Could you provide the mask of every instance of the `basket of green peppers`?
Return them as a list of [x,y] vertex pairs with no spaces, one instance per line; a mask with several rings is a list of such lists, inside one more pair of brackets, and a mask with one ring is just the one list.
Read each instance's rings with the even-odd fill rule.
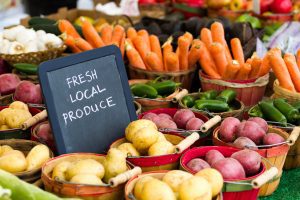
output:
[[38,81],[37,70],[38,72],[38,65],[34,64],[24,63],[17,63],[13,64],[13,73],[17,74],[20,78],[22,80],[30,80],[34,82],[35,83],[39,82]]
[[173,102],[173,99],[181,95],[187,91],[185,90],[181,90],[180,86],[181,84],[182,83],[177,83],[171,80],[163,80],[160,78],[154,80],[140,79],[129,80],[129,83],[132,94],[135,100],[136,101],[141,104],[143,112],[154,109],[159,108],[164,108],[177,107],[177,104]]
[[210,90],[205,92],[193,93],[187,95],[180,99],[179,103],[179,107],[184,108],[189,108],[196,112],[205,113],[209,115],[219,115],[223,118],[230,117],[243,118],[243,112],[245,107],[243,103],[236,98],[236,91],[229,89],[220,92],[215,90]]

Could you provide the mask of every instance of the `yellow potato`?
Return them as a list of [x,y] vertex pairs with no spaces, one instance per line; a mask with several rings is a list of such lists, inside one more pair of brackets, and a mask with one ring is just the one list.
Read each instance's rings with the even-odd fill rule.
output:
[[124,143],[122,144],[116,148],[120,150],[128,156],[140,156],[140,154],[139,153],[131,143]]
[[5,153],[0,157],[0,169],[4,170],[8,172],[13,173],[21,172],[26,170],[27,164],[24,154],[21,152],[16,150],[12,150]]
[[5,121],[7,125],[11,128],[20,128],[23,123],[28,119],[32,117],[31,113],[25,110],[15,109],[11,109],[11,110],[6,116]]
[[143,188],[141,196],[141,200],[176,200],[176,197],[171,188],[165,183],[157,179],[152,179],[145,183]]
[[167,172],[164,176],[162,180],[162,181],[168,184],[176,195],[177,197],[178,193],[179,187],[182,183],[183,182],[188,179],[192,177],[193,177],[193,175],[187,172],[179,170],[174,170]]
[[7,145],[2,145],[4,146],[0,146],[0,156],[1,156],[5,153],[9,151],[15,150],[13,148]]
[[0,130],[9,130],[10,129],[9,126],[8,126],[4,124],[0,126]]
[[9,147],[5,152],[2,153],[1,157],[4,156],[11,155],[12,156],[16,155],[17,156],[24,156],[25,157],[24,153],[18,150],[15,150],[11,149],[10,151]]
[[151,176],[145,176],[139,179],[138,180],[135,185],[134,188],[134,195],[136,199],[141,199],[143,187],[144,187],[145,183],[153,179],[153,177]]
[[95,175],[101,179],[103,178],[105,171],[104,172],[104,167],[100,163],[93,159],[83,159],[85,160],[80,160],[76,162],[67,169],[66,173],[66,177],[69,181],[70,180],[75,176],[79,174],[91,174]]
[[157,126],[152,121],[144,119],[139,119],[141,120],[137,120],[130,123],[125,130],[125,135],[127,140],[131,142],[134,137],[136,132],[140,129],[147,127],[150,127],[156,130],[157,130]]
[[202,200],[211,200],[212,198],[212,192],[210,184],[203,178],[198,176],[194,176],[184,181],[183,182],[179,187],[179,199],[182,200],[189,200],[193,199]]
[[49,149],[46,145],[40,144],[41,145],[37,145],[33,148],[31,150],[28,154],[26,158],[28,164],[27,169],[28,170],[30,170],[38,168],[42,166],[50,157],[50,153]]
[[5,125],[6,124],[6,120],[7,116],[9,116],[12,110],[11,108],[6,108],[0,111],[0,125]]
[[57,180],[64,181],[68,180],[66,178],[66,172],[68,168],[72,165],[72,163],[67,161],[64,161],[60,163],[55,166],[52,173],[52,179]]
[[144,127],[146,128],[139,129],[135,134],[134,138],[132,139],[133,145],[141,154],[145,155],[147,152],[150,146],[154,144],[157,140],[158,137],[157,130],[153,129],[154,128]]
[[171,143],[168,141],[159,141],[161,142],[157,142],[152,145],[151,146],[148,151],[148,155],[151,156],[165,155],[174,153],[175,152],[175,148],[172,143]]
[[224,180],[220,172],[215,169],[211,168],[206,168],[196,173],[196,176],[202,177],[202,178],[206,179],[211,186],[212,190],[212,196],[214,197],[220,193],[222,189]]
[[21,109],[22,110],[29,111],[27,104],[24,103],[20,101],[16,101],[12,102],[9,106],[9,108],[16,109]]
[[167,140],[163,133],[159,132],[158,133],[158,137],[157,142],[162,141],[167,141]]
[[103,183],[99,177],[94,174],[78,174],[74,176],[73,176],[71,180],[70,181],[70,182],[80,184],[98,185],[102,185]]

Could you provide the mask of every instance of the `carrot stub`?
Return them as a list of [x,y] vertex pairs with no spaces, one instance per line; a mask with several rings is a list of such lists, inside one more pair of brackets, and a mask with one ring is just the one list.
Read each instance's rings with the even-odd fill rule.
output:
[[80,38],[81,36],[79,34],[76,30],[74,26],[67,20],[63,19],[59,20],[58,21],[58,28],[61,32],[62,33],[66,33],[66,34],[71,36],[76,39],[76,38]]
[[219,43],[213,43],[210,47],[210,52],[216,65],[218,73],[219,73],[222,77],[224,73],[228,64],[228,62],[225,55],[225,49],[223,45]]
[[262,60],[262,62],[260,67],[259,76],[258,74],[259,78],[261,76],[267,75],[265,74],[269,73],[270,69],[271,69],[271,65],[269,60],[269,56],[270,52],[267,54],[266,54]]
[[244,55],[242,46],[239,38],[233,38],[231,41],[231,47],[234,59],[238,61],[241,65],[245,63]]
[[192,43],[192,46],[188,55],[188,67],[191,68],[195,67],[196,64],[200,57],[200,55],[201,41],[199,39],[195,39]]
[[298,68],[295,56],[289,53],[286,53],[284,57],[284,60],[286,64],[288,71],[292,80],[294,86],[297,92],[300,92],[300,72]]
[[168,52],[165,56],[165,69],[168,71],[172,72],[179,71],[179,62],[177,54],[173,52]]
[[161,61],[163,60],[161,47],[160,44],[158,37],[154,35],[150,35],[149,40],[150,38],[150,47],[152,52],[156,53]]
[[66,35],[62,36],[62,37],[65,44],[70,48],[73,53],[78,53],[82,51],[78,48],[80,47],[77,47],[75,43],[75,39],[71,36],[69,36],[64,33]]
[[87,51],[93,49],[93,48],[90,43],[85,40],[82,38],[76,38],[75,41],[75,45],[82,51]]
[[132,40],[137,36],[137,32],[136,31],[133,27],[129,27],[127,30],[127,38],[130,38]]
[[153,52],[148,52],[145,58],[145,60],[147,67],[149,67],[150,70],[155,71],[163,71],[163,64],[159,58],[158,55]]
[[82,32],[84,36],[84,37],[94,48],[98,48],[103,46],[105,45],[100,36],[92,24],[87,20],[85,20],[82,25]]
[[202,30],[201,28],[200,37],[202,42],[208,47],[213,43],[211,32],[208,28],[203,28]]
[[106,45],[112,44],[111,43],[113,28],[111,25],[105,24],[107,25],[104,25],[103,29],[102,27],[100,34],[101,32],[101,37],[103,41],[105,44]]
[[126,54],[128,59],[131,66],[134,67],[142,69],[146,69],[146,67],[140,55],[136,49],[130,44],[126,42],[125,44]]
[[120,47],[121,42],[123,35],[124,33],[125,35],[125,31],[123,27],[119,25],[116,25],[113,30],[111,41],[111,43],[117,46],[118,47]]
[[228,63],[226,70],[223,76],[222,75],[222,79],[227,80],[234,80],[236,76],[236,75],[240,69],[240,63],[236,60],[232,60],[232,61]]
[[296,54],[296,59],[299,70],[300,70],[300,49],[299,49]]
[[236,80],[245,80],[249,79],[249,75],[251,71],[251,65],[248,63],[244,63],[241,67],[238,73],[237,72]]
[[140,36],[136,36],[133,41],[133,43],[135,47],[141,56],[145,63],[145,60],[147,53],[151,52],[150,51],[150,50],[149,46],[145,43],[144,38]]
[[189,39],[183,36],[180,36],[178,40],[178,54],[180,70],[187,70],[188,68],[188,58],[189,48],[190,44]]
[[[164,66],[166,66],[166,55],[171,52],[173,52],[173,48],[171,44],[173,40],[173,38],[174,37],[170,36],[165,43],[164,43],[162,47],[163,49],[163,60]],[[165,68],[167,67],[163,67]]]
[[150,45],[149,33],[145,30],[143,29],[137,32],[138,37],[139,36],[141,36],[148,47],[150,49],[151,48]]

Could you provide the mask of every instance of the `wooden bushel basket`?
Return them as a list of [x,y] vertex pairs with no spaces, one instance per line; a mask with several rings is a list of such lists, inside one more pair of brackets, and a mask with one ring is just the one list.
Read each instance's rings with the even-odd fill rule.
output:
[[[33,147],[40,144],[39,142],[34,141],[19,139],[10,139],[8,140],[0,140],[0,146],[3,145],[7,145],[11,147],[15,150],[18,150],[24,153],[25,156],[28,156],[27,155]],[[28,171],[20,172],[13,174],[15,175],[19,178],[29,183],[33,183],[39,179],[40,179],[41,175],[41,167],[39,168]],[[50,151],[50,158],[54,157],[53,156],[53,154],[51,150]]]
[[278,80],[276,79],[274,82],[273,86],[274,94],[272,96],[273,99],[278,98],[283,98],[288,99],[286,100],[290,103],[293,103],[299,101],[300,101],[300,93],[296,92],[292,92],[286,89],[281,87],[279,84]]

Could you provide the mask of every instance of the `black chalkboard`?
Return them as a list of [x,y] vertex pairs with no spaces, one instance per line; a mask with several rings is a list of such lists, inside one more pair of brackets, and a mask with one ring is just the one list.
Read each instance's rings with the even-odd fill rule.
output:
[[110,46],[44,62],[39,67],[39,76],[42,90],[47,108],[48,115],[54,135],[58,152],[60,154],[76,152],[83,152],[102,153],[106,151],[111,143],[124,135],[124,131],[129,122],[136,119],[136,115],[134,106],[122,57],[119,49],[114,46]]

